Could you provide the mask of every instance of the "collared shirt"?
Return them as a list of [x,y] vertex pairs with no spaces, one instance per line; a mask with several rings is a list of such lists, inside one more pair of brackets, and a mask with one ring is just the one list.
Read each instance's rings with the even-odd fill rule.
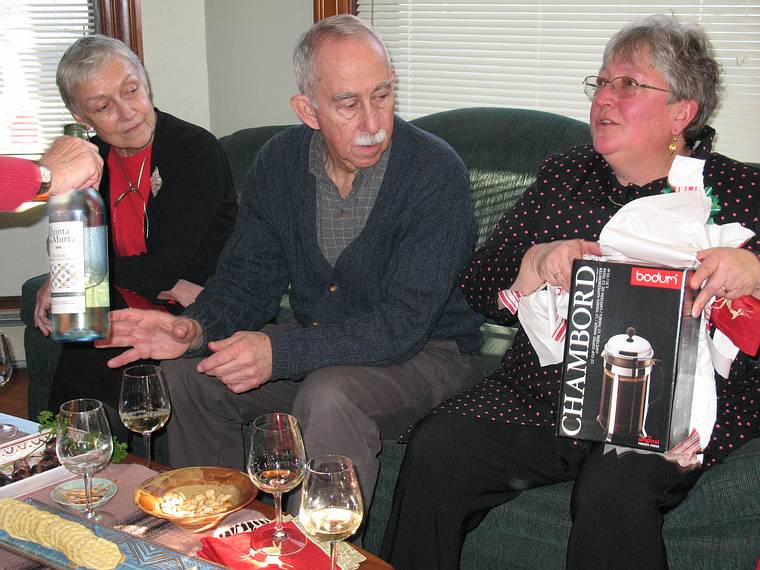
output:
[[323,255],[333,267],[341,253],[362,231],[371,212],[383,181],[390,152],[390,146],[382,155],[379,161],[371,167],[358,170],[352,184],[352,190],[346,199],[342,198],[337,187],[327,174],[324,164],[324,150],[323,137],[319,131],[315,131],[311,139],[309,154],[309,172],[316,177],[316,229],[318,244]]

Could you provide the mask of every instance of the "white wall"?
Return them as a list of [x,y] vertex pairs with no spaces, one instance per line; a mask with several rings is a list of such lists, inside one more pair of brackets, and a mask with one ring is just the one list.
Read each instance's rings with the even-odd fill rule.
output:
[[211,115],[211,131],[219,137],[245,127],[281,124],[294,124],[299,121],[289,106],[289,98],[297,92],[292,67],[292,52],[298,37],[313,23],[313,0],[252,1],[248,0],[206,0],[206,31],[209,72],[209,92]]
[[48,259],[45,247],[48,228],[45,205],[41,205],[21,214],[14,213],[0,214],[0,296],[21,296],[21,284],[28,278],[48,271]]
[[[151,79],[155,102],[158,107],[184,119],[209,129],[219,137],[244,127],[298,122],[289,105],[289,98],[296,90],[291,61],[292,51],[298,36],[312,24],[313,4],[311,0],[280,0],[273,2],[257,0],[141,0],[145,63]],[[21,285],[27,278],[47,271],[48,263],[45,247],[47,224],[44,206],[23,214],[0,214],[0,296],[20,296]]]
[[141,0],[144,63],[150,78],[154,102],[157,107],[187,121],[208,129],[210,124],[208,67],[207,63],[204,0]]

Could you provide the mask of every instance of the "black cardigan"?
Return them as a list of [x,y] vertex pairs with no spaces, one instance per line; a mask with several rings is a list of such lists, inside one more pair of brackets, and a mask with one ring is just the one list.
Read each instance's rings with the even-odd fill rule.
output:
[[[150,231],[146,243],[147,253],[134,256],[120,257],[114,252],[112,235],[109,240],[110,284],[137,292],[153,302],[160,291],[171,289],[180,278],[202,286],[215,269],[216,261],[227,238],[232,230],[237,211],[237,200],[226,156],[217,139],[207,131],[156,109],[156,126],[151,159],[150,175],[157,167],[163,184],[156,195],[149,195],[147,203]],[[106,165],[100,185],[100,192],[109,211],[109,176],[107,161],[111,146],[97,137],[93,141],[98,147]],[[112,309],[125,305],[112,287]],[[111,221],[110,210],[107,219]]]

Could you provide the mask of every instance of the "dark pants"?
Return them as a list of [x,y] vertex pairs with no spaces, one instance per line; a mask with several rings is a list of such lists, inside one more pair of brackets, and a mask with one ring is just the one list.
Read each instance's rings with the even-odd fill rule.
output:
[[[399,438],[426,410],[481,379],[479,361],[476,356],[462,356],[453,341],[430,341],[416,356],[400,364],[382,367],[358,366],[334,366],[315,370],[301,380],[273,380],[243,394],[235,394],[215,378],[196,372],[197,359],[180,359],[163,362],[172,402],[172,414],[167,425],[171,464],[176,467],[198,465],[218,465],[245,469],[241,424],[268,412],[289,412],[299,420],[308,457],[337,452],[351,458],[357,471],[366,509],[370,506],[378,472],[382,438]],[[290,512],[296,511],[297,502],[288,502]]]
[[461,550],[466,534],[478,526],[490,509],[514,498],[523,490],[575,479],[571,505],[573,524],[568,546],[567,568],[649,569],[668,568],[661,532],[663,514],[681,502],[698,477],[699,471],[688,472],[654,454],[603,452],[603,444],[574,446],[570,440],[558,438],[551,427],[528,427],[442,412],[429,416],[416,427],[407,449],[396,486],[392,510],[380,554],[398,570],[427,568],[439,570],[458,568]]

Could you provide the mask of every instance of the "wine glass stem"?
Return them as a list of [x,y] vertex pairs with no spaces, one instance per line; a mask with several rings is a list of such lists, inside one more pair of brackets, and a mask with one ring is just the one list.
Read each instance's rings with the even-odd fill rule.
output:
[[92,485],[92,472],[86,472],[83,474],[84,482],[86,505],[86,508],[83,516],[87,519],[91,519],[95,517],[95,513],[92,507],[92,493],[91,489]]
[[337,541],[330,541],[330,570],[336,570],[337,564]]
[[147,466],[149,468],[151,468],[151,433],[146,431],[143,435],[144,444],[146,456]]
[[281,505],[282,499],[282,493],[273,493],[274,500],[275,506],[275,530],[273,534],[273,538],[277,540],[283,540],[287,538],[287,533],[284,531],[282,521],[282,509]]

